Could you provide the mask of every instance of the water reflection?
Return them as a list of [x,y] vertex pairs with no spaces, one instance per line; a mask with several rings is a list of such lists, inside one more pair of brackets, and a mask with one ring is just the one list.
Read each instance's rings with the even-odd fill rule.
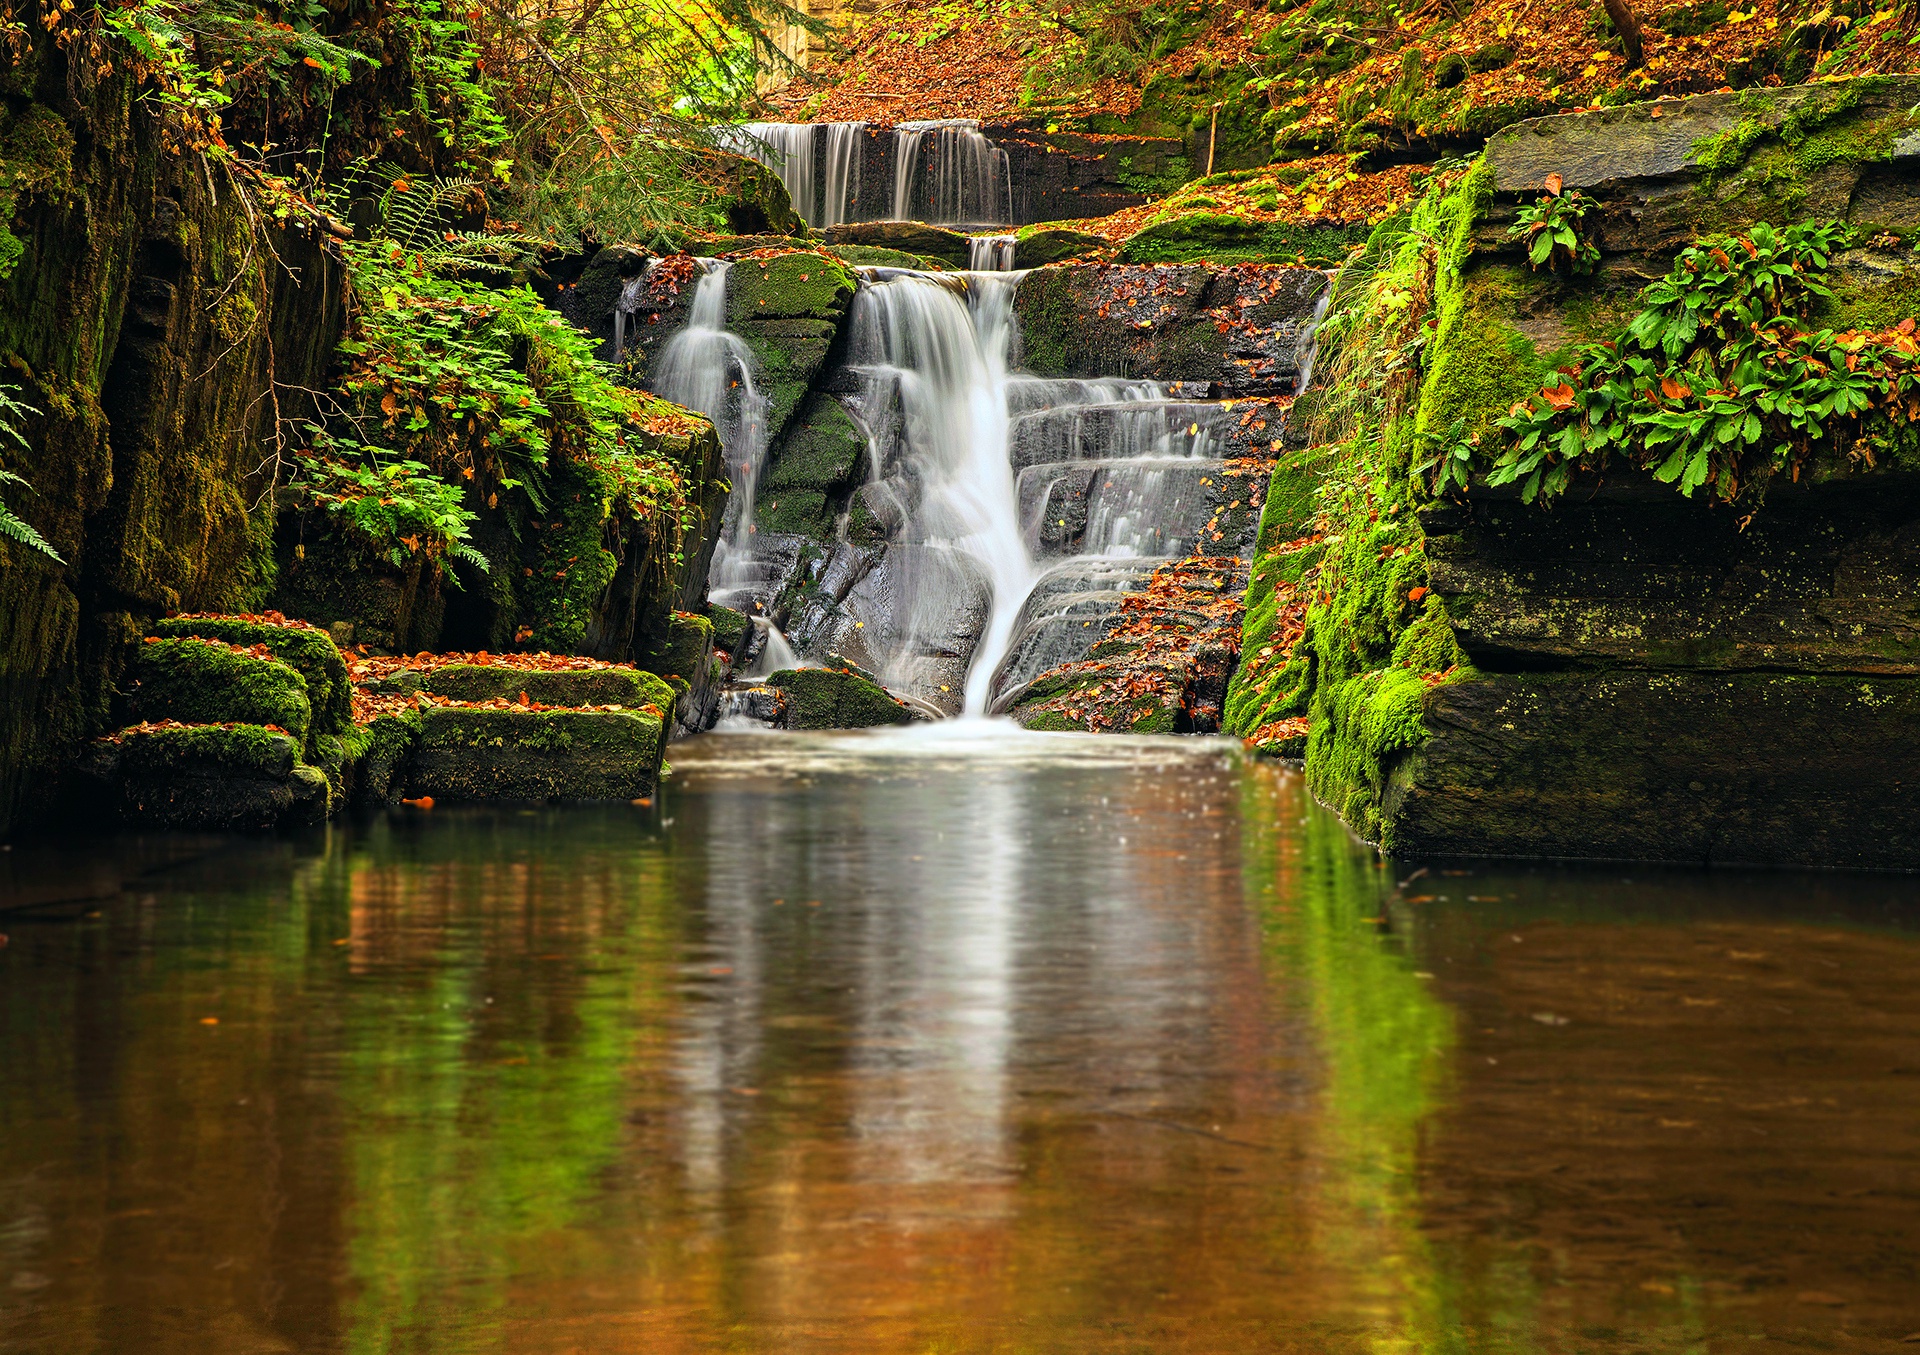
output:
[[1306,800],[1296,778],[1207,741],[1101,741],[959,724],[871,736],[716,736],[681,747],[662,807],[413,813],[292,843],[150,838],[79,856],[19,850],[0,859],[0,1135],[0,1351],[1214,1352],[1750,1349],[1751,1338],[1891,1351],[1919,1327],[1920,1027],[1909,880],[1435,867],[1387,871]]

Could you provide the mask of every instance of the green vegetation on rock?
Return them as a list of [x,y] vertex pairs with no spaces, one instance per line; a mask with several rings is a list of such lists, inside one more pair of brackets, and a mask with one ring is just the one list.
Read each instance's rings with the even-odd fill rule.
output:
[[878,686],[853,672],[822,668],[778,671],[766,680],[768,685],[785,691],[788,701],[788,726],[797,730],[847,729],[906,724],[914,718],[909,709]]
[[182,638],[152,640],[142,646],[131,669],[135,685],[129,699],[131,711],[142,721],[176,720],[189,724],[237,723],[277,727],[305,746],[313,719],[306,680],[292,667],[276,659],[257,656],[219,641]]

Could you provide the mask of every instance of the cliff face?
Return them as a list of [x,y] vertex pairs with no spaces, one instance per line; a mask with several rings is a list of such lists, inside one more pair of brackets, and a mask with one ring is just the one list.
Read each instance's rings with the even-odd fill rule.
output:
[[[1228,727],[1304,761],[1310,785],[1363,835],[1398,852],[1920,867],[1920,815],[1907,786],[1920,744],[1920,496],[1920,443],[1901,384],[1920,271],[1909,262],[1920,209],[1911,80],[1869,80],[1713,96],[1521,123],[1490,141],[1484,164],[1374,239],[1377,283],[1338,325],[1347,352],[1323,356],[1324,379],[1303,405],[1351,441],[1316,453],[1329,481],[1318,518],[1265,534]],[[1760,302],[1708,346],[1716,302],[1698,293],[1699,338],[1676,320],[1648,331],[1653,348],[1633,349],[1627,327],[1662,295],[1696,297],[1686,257],[1755,260],[1774,228],[1835,221],[1839,248],[1782,266],[1780,287],[1805,297],[1769,320]],[[1785,423],[1743,462],[1722,448],[1747,445],[1837,370],[1868,369],[1885,351],[1896,385],[1860,426],[1828,408],[1802,451]],[[1531,267],[1510,230],[1552,187],[1585,203],[1579,234],[1598,252],[1580,272]],[[1550,429],[1540,473],[1572,472],[1562,494],[1497,472],[1518,411]],[[1633,451],[1624,429],[1687,423],[1701,409],[1727,415],[1693,460]],[[1779,354],[1725,383],[1713,365],[1754,335],[1821,353],[1808,365]],[[1645,353],[1619,416],[1579,402],[1620,353]],[[1435,481],[1435,464],[1457,455],[1471,483]],[[1604,428],[1614,443],[1568,443]]]
[[344,319],[339,269],[314,239],[293,230],[258,230],[234,187],[192,159],[170,155],[129,77],[94,78],[85,63],[68,63],[50,45],[3,76],[0,140],[19,191],[9,227],[20,251],[0,286],[0,378],[39,412],[23,428],[28,449],[10,448],[7,463],[32,489],[9,488],[7,504],[41,533],[65,563],[0,539],[0,829],[14,819],[31,789],[105,725],[114,686],[148,618],[174,610],[249,610],[264,602],[273,585],[271,508],[260,466],[274,455],[275,422],[306,411],[304,391],[320,388]]

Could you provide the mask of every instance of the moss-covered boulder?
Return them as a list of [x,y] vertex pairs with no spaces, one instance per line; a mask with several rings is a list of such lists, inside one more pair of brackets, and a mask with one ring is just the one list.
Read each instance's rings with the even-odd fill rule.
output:
[[955,268],[968,268],[971,257],[971,240],[966,234],[936,226],[907,221],[871,221],[850,223],[828,227],[825,233],[829,246],[868,246],[934,259]]
[[720,166],[718,184],[720,190],[716,204],[726,215],[728,229],[736,235],[764,235],[797,236],[806,234],[806,224],[795,210],[786,186],[777,174],[755,161],[741,156],[719,153],[715,162]]
[[360,745],[357,757],[350,766],[349,789],[352,803],[363,810],[396,804],[406,788],[412,760],[422,734],[422,721],[418,712],[382,713],[360,729]]
[[1199,212],[1152,223],[1125,240],[1118,255],[1126,263],[1170,263],[1204,261],[1219,263],[1253,262],[1294,263],[1324,267],[1343,261],[1355,245],[1363,243],[1372,229],[1369,223],[1256,221],[1232,214]]
[[127,730],[98,744],[83,765],[84,776],[101,802],[95,807],[129,825],[175,829],[261,829],[317,823],[327,815],[332,794],[325,773],[302,762],[300,743],[289,734],[257,725],[183,725]]
[[728,325],[744,339],[756,358],[758,386],[768,402],[766,425],[770,437],[778,437],[805,399],[824,366],[849,312],[857,280],[846,264],[813,250],[738,261],[728,273]]
[[275,658],[297,670],[305,683],[312,716],[312,731],[317,735],[344,735],[351,722],[351,683],[343,655],[327,633],[304,623],[254,617],[202,616],[166,618],[154,623],[154,634],[163,638],[197,638],[215,640],[242,647],[262,646]]
[[827,247],[826,253],[856,267],[887,267],[917,271],[946,271],[951,265],[941,259],[875,245],[836,245]]
[[730,656],[737,656],[753,628],[750,618],[744,613],[713,603],[708,610],[708,618],[712,627],[712,640],[714,648]]
[[1105,237],[1071,228],[1041,225],[1023,228],[1016,233],[1013,264],[1015,269],[1029,269],[1073,259],[1105,254],[1112,248]]
[[636,712],[543,711],[436,707],[421,712],[421,735],[409,769],[409,786],[415,795],[454,800],[564,800],[635,799],[654,794],[665,743],[661,718]]
[[283,516],[275,539],[279,562],[273,604],[280,612],[330,629],[337,625],[350,629],[353,642],[378,652],[410,652],[439,646],[447,601],[438,571],[415,560],[400,568],[364,542],[314,514]]
[[674,691],[655,674],[634,668],[617,667],[550,671],[531,670],[495,664],[458,663],[430,669],[421,676],[421,688],[431,694],[469,703],[498,699],[516,701],[524,694],[530,703],[557,708],[615,705],[642,712],[651,706],[656,714],[671,710]]
[[303,675],[287,664],[210,639],[151,639],[142,645],[130,672],[134,683],[128,698],[129,711],[141,721],[174,720],[189,724],[239,723],[256,726],[278,726],[301,747],[306,747],[313,716]]
[[787,694],[787,727],[804,730],[845,729],[907,724],[914,719],[912,711],[877,685],[849,671],[819,668],[777,671],[765,684]]
[[836,516],[845,506],[850,492],[862,480],[867,439],[835,396],[817,392],[809,397],[772,453],[764,476],[755,494],[755,520],[762,532],[803,534],[816,538],[830,537]]

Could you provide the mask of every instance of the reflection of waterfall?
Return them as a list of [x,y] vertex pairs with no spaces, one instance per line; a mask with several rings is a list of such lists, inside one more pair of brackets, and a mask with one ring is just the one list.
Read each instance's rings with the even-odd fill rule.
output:
[[718,587],[728,585],[750,557],[748,538],[752,528],[755,487],[765,459],[767,399],[755,387],[753,354],[741,338],[726,329],[728,262],[702,259],[704,272],[697,285],[686,326],[664,346],[652,372],[652,389],[662,397],[709,415],[718,429],[732,474],[733,492],[728,501],[726,527],[716,552],[710,577]]
[[1017,237],[1012,234],[969,237],[969,268],[980,271],[1009,271],[1013,269]]
[[911,691],[927,687],[924,659],[953,657],[954,612],[967,593],[983,590],[984,626],[965,627],[977,636],[967,677],[967,710],[984,710],[986,680],[1004,647],[1014,611],[1032,581],[1032,560],[1020,535],[1007,445],[1006,360],[1012,336],[1013,277],[971,275],[963,292],[949,279],[901,272],[867,284],[855,300],[851,361],[867,374],[869,409],[898,401],[898,442],[873,449],[875,478],[891,477],[918,490],[894,549],[901,559],[885,677]]
[[895,128],[893,218],[934,222],[1005,222],[1013,220],[1009,157],[981,132],[977,121],[906,122]]

